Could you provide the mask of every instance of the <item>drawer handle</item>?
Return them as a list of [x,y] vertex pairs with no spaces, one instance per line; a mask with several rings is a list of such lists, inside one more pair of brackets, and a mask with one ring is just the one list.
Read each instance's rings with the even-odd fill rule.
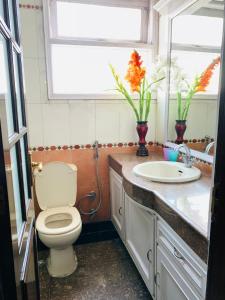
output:
[[147,256],[147,258],[150,264],[151,262],[152,264],[152,261],[150,257],[150,254],[152,254],[152,249],[149,249],[146,256]]
[[186,260],[184,258],[174,246],[174,248],[173,255],[178,259],[182,261]]
[[122,207],[120,207],[118,211],[121,216],[122,216],[121,209],[122,211]]
[[155,284],[159,289],[160,287],[160,274],[161,273],[157,272],[154,277]]

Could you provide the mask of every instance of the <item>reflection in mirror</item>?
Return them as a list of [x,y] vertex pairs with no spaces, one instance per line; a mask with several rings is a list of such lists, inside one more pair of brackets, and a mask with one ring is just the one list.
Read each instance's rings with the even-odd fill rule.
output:
[[214,141],[216,132],[217,116],[217,103],[219,86],[220,64],[220,55],[222,40],[223,18],[224,1],[201,1],[199,0],[178,15],[172,19],[171,34],[170,73],[169,100],[168,125],[168,141],[179,144],[186,142],[191,149],[203,152],[212,155],[214,151]]

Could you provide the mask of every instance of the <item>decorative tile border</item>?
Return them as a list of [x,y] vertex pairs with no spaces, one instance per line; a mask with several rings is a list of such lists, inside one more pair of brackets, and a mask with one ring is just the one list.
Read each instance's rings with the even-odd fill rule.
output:
[[[46,151],[65,150],[69,150],[88,149],[93,149],[94,147],[95,146],[91,144],[81,145],[78,144],[74,145],[70,145],[54,146],[56,145],[51,146],[47,146],[43,147],[44,146],[32,147],[29,149],[32,151]],[[98,146],[99,148],[103,148],[128,147],[134,147],[138,145],[138,143],[136,142],[130,142],[126,143],[119,142],[121,143],[102,143],[104,144],[99,143]],[[157,142],[154,142],[150,141],[146,144],[149,146],[158,146],[163,147],[163,145]]]
[[[29,150],[33,152],[56,151],[75,150],[95,149],[93,144],[88,144],[84,145],[80,144],[81,145],[78,144],[74,145],[70,145],[54,146],[56,145],[48,146],[44,146],[46,147],[41,146],[35,147],[31,147]],[[138,146],[138,142],[130,142],[126,143],[119,142],[121,143],[106,143],[100,144],[99,142],[98,147],[101,148],[121,148],[134,147]],[[166,145],[156,142],[149,141],[148,143],[147,141],[147,146],[153,146],[158,147],[159,150],[163,148]],[[198,164],[199,163],[203,163],[201,164],[212,166],[212,164],[206,161],[202,160],[198,158],[195,158],[195,162]]]
[[42,10],[42,6],[40,5],[25,4],[19,4],[19,8],[27,9]]
[[[205,143],[206,141],[206,139],[202,138],[204,139],[189,139],[191,140],[186,139],[183,141],[185,144],[190,143]],[[208,142],[212,142],[215,140],[212,138],[208,140]],[[173,140],[168,141],[174,143],[176,142]]]

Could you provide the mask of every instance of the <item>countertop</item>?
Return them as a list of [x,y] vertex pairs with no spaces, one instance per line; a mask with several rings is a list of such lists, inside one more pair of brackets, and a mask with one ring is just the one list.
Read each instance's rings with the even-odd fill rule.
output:
[[[138,164],[148,161],[152,161],[163,160],[163,157],[160,153],[154,152],[147,157],[138,157],[133,154],[114,154],[109,156],[109,163],[112,168],[123,177],[124,183],[128,183],[146,192],[146,191],[154,195],[155,199],[157,199],[157,205],[156,200],[152,200],[153,204],[148,205],[157,211],[157,207],[160,205],[165,205],[165,207],[169,207],[178,217],[182,219],[182,223],[185,223],[185,226],[191,228],[191,231],[187,233],[187,229],[185,234],[189,236],[189,240],[193,232],[197,232],[197,236],[204,240],[205,247],[207,247],[208,241],[208,220],[211,186],[211,176],[205,172],[203,172],[199,180],[186,183],[160,183],[147,180],[137,176],[132,171],[133,167]],[[197,240],[195,240],[196,247],[199,247]],[[145,199],[147,194],[145,192]],[[149,201],[151,203],[151,197]],[[144,205],[147,203],[146,200]]]

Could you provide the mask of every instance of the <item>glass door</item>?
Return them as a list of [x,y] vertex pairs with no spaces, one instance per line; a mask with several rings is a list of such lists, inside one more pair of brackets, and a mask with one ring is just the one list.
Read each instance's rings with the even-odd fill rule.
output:
[[0,259],[0,278],[2,290],[5,299],[30,299],[27,292],[26,277],[28,270],[32,267],[34,275],[33,280],[35,286],[33,299],[39,299],[38,274],[34,222],[34,213],[31,189],[31,177],[28,150],[28,142],[26,120],[23,78],[22,57],[19,34],[18,19],[17,15],[18,9],[18,3],[14,0],[8,0],[6,1],[0,1],[0,106],[0,214],[1,212],[0,223],[1,252]]

